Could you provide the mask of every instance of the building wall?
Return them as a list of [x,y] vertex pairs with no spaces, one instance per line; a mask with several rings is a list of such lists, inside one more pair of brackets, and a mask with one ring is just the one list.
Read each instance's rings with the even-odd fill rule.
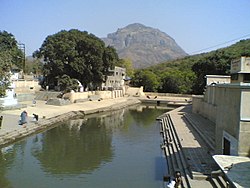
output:
[[[223,154],[223,139],[226,138],[227,140],[230,139],[229,141],[233,143],[233,145],[238,145],[238,143],[235,143],[234,140],[239,140],[239,123],[240,117],[239,119],[240,109],[240,102],[241,98],[240,94],[241,92],[239,87],[228,87],[231,85],[223,85],[225,86],[220,86],[216,87],[216,94],[215,94],[217,110],[216,121],[216,136],[215,138],[216,142],[216,146],[215,150],[216,154]],[[237,151],[233,151],[233,154],[237,155]]]
[[242,84],[221,84],[214,86],[208,86],[204,97],[200,96],[193,96],[193,113],[197,113],[207,118],[212,121],[216,123],[216,133],[215,137],[216,141],[216,146],[215,150],[216,154],[223,154],[223,142],[224,138],[230,141],[231,146],[230,151],[230,155],[236,155],[247,156],[249,152],[250,148],[250,110],[249,106],[250,102],[250,84],[240,83]]
[[250,156],[250,90],[247,88],[243,88],[241,93],[241,97],[240,114],[240,119],[239,136],[239,155],[246,155]]
[[238,154],[241,156],[246,156],[250,157],[250,125],[249,121],[241,121],[240,124],[239,141]]
[[14,91],[15,89],[15,93],[34,93],[35,91],[39,91],[41,88],[41,86],[40,86],[38,81],[34,80],[14,80],[13,83],[15,86]]
[[232,83],[238,83],[243,82],[250,83],[250,57],[242,57],[238,60],[234,61],[231,62],[231,70],[230,70],[232,77]]
[[125,89],[125,94],[128,96],[133,96],[140,97],[145,96],[145,93],[143,91],[143,86],[139,87],[133,87],[125,86],[126,90]]
[[119,89],[124,86],[125,82],[124,81],[126,74],[126,69],[124,68],[115,66],[114,70],[109,71],[112,72],[112,75],[107,77],[107,79],[105,83],[104,82],[102,86],[103,90],[105,87],[106,89],[108,88]]
[[207,81],[206,85],[210,85],[214,83],[214,84],[225,83],[230,83],[231,81],[231,76],[219,75],[206,75],[206,79]]
[[234,79],[231,80],[231,83],[237,83],[244,82],[244,75],[242,74],[237,74],[237,79],[236,80]]
[[236,73],[249,73],[250,71],[250,57],[241,57],[240,59],[235,61],[231,62],[231,71],[230,69],[231,74]]
[[204,117],[215,123],[216,121],[217,109],[215,105],[207,103],[208,102],[204,101],[204,97],[202,96],[193,96],[192,99],[192,109],[193,113],[199,114]]

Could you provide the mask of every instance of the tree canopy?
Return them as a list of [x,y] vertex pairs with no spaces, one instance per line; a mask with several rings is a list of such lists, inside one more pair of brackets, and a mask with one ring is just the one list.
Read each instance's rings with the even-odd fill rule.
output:
[[135,73],[131,82],[132,85],[138,87],[142,86],[144,87],[144,91],[149,92],[153,92],[157,91],[157,89],[159,85],[159,80],[157,76],[152,71],[146,70],[137,70]]
[[126,75],[130,77],[132,77],[134,74],[134,70],[132,62],[130,59],[120,59],[118,63],[115,65],[121,67],[126,68]]
[[27,59],[26,57],[25,66],[25,73],[31,74],[31,73],[38,76],[41,75],[42,75],[43,63],[41,60],[42,59],[28,57]]
[[5,31],[0,31],[0,82],[1,80],[0,87],[0,96],[4,96],[5,94],[5,89],[8,87],[9,83],[9,78],[10,74],[9,74],[12,67],[15,66],[21,69],[23,64],[24,55],[20,49],[18,48],[18,44],[15,38],[12,34]]
[[45,63],[43,71],[45,78],[44,86],[49,84],[51,87],[58,86],[58,79],[61,83],[63,78],[76,79],[80,81],[84,87],[89,87],[90,89],[94,89],[100,86],[103,81],[105,81],[105,76],[109,69],[113,68],[115,64],[119,59],[115,49],[109,46],[105,48],[105,43],[101,40],[92,34],[88,34],[85,30],[84,32],[74,29],[67,31],[63,30],[53,35],[48,36],[43,43],[40,49],[33,54],[36,57],[40,58],[44,58]]
[[[150,67],[146,69],[138,70],[133,78],[134,81],[130,82],[134,86],[144,86],[146,91],[168,92],[171,93],[196,94],[203,94],[205,86],[205,75],[211,74],[222,75],[230,75],[230,65],[233,60],[238,59],[242,56],[250,56],[250,39],[247,40],[243,40],[237,43],[226,48],[219,49],[211,52],[190,56],[184,57],[184,58],[166,62]],[[152,81],[150,86],[145,80],[151,76],[145,77],[145,73],[148,76],[150,71],[152,75],[157,75],[158,82],[155,82],[153,86]],[[153,79],[153,76],[150,78]],[[145,81],[141,81],[144,79]]]
[[10,68],[14,65],[21,69],[23,68],[23,65],[24,53],[19,49],[18,44],[14,36],[6,31],[0,31],[0,55],[1,61],[9,64],[10,66]]

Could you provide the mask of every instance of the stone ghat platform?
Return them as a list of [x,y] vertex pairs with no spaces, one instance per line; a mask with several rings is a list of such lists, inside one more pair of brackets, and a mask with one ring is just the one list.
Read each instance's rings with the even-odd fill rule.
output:
[[174,177],[176,171],[180,171],[182,175],[182,187],[190,187],[194,188],[207,187],[227,187],[229,182],[227,178],[221,173],[218,166],[212,157],[214,152],[214,143],[215,125],[210,121],[196,114],[192,114],[192,105],[186,105],[188,106],[183,106],[169,112],[157,118],[160,125],[160,130],[163,140],[161,146],[165,154],[168,165],[167,173],[164,179],[168,181],[168,178]]
[[[88,101],[80,103],[75,103],[63,106],[55,106],[46,104],[45,101],[36,101],[35,106],[32,101],[25,103],[26,107],[25,108],[6,110],[0,112],[0,116],[4,116],[0,130],[0,147],[4,147],[4,146],[14,142],[25,137],[29,135],[38,133],[48,129],[52,128],[57,125],[57,123],[73,118],[77,116],[81,116],[100,112],[117,110],[135,104],[140,103],[139,99],[133,98],[124,97],[122,98],[110,99],[99,101]],[[25,110],[28,114],[28,123],[22,126],[18,124],[20,117],[21,112]],[[33,121],[33,112],[39,116],[39,120],[36,122]]]
[[185,96],[177,95],[179,96],[173,95],[174,96],[169,96],[153,95],[151,92],[150,94],[140,98],[140,101],[145,104],[151,104],[161,106],[174,107],[174,108],[191,104],[192,100],[193,99],[189,96]]

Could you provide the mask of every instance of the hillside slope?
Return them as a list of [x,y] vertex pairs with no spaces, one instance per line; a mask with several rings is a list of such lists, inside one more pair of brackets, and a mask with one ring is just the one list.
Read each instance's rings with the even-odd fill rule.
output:
[[219,64],[223,62],[226,62],[227,66],[227,72],[229,72],[230,66],[231,61],[239,59],[242,56],[246,56],[250,57],[250,39],[245,39],[227,47],[221,48],[210,52],[193,55],[182,58],[176,60],[166,61],[159,64],[148,67],[150,70],[158,73],[163,72],[165,72],[171,69],[184,70],[191,69],[192,65],[198,62],[203,62],[205,63],[209,61],[207,60],[212,60],[217,63]]
[[187,55],[183,49],[177,44],[173,38],[157,29],[151,28],[138,23],[134,23],[136,24],[131,24],[123,28],[119,29],[114,33],[108,34],[106,38],[102,38],[106,45],[112,46],[116,49],[118,54],[120,58],[123,58],[132,60],[134,68],[143,68],[160,63],[164,61],[171,60],[178,58],[183,57]]

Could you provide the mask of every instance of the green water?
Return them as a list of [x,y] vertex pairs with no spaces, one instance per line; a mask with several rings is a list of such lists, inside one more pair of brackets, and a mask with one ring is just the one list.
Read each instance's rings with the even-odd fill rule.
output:
[[77,188],[81,187],[92,188],[156,188],[163,187],[162,178],[165,172],[165,160],[160,147],[161,140],[158,127],[155,118],[165,112],[166,109],[151,108],[143,106],[139,106],[131,108],[117,111],[109,113],[96,115],[68,121],[63,123],[57,127],[40,134],[32,136],[13,145],[1,149],[0,162],[0,187],[27,188]]

